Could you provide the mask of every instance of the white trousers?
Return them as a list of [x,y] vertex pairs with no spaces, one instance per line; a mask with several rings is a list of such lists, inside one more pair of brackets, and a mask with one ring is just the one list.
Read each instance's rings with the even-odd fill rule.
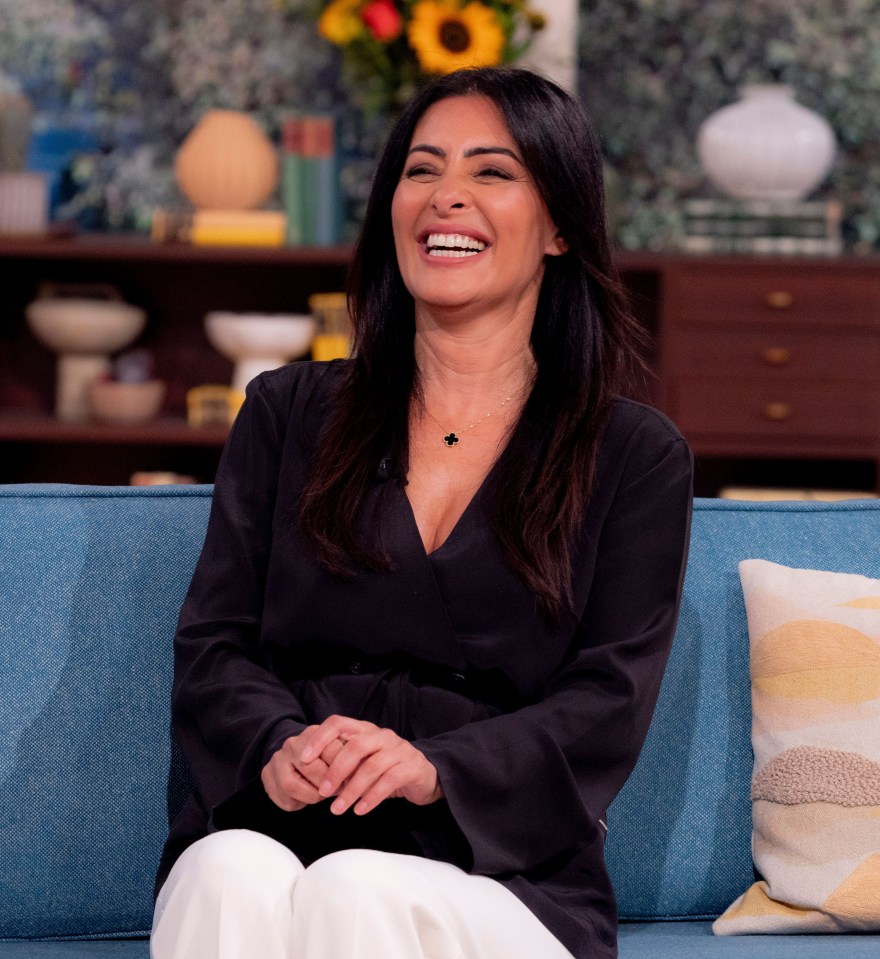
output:
[[571,954],[509,890],[491,878],[470,875],[453,865],[412,856],[358,849],[332,853],[307,868],[286,847],[259,833],[247,830],[228,830],[209,835],[188,848],[179,859],[158,896],[151,939],[151,959],[571,959]]

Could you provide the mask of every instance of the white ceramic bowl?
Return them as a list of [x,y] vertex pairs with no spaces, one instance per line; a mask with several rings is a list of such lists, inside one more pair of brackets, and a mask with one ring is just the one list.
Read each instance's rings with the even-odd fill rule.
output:
[[152,419],[158,414],[165,396],[165,382],[157,380],[153,380],[140,383],[128,383],[99,379],[92,382],[88,388],[88,405],[91,416],[102,422],[124,424],[141,423]]
[[259,373],[279,367],[292,360],[303,356],[309,349],[316,331],[315,319],[308,314],[255,314],[223,312],[211,312],[205,318],[206,334],[212,346],[235,364],[232,382],[233,389],[243,393],[248,382]]
[[55,352],[66,354],[109,354],[127,345],[141,333],[147,320],[143,310],[120,301],[76,298],[45,298],[36,300],[26,307],[26,316],[31,329],[38,339]]
[[301,357],[308,351],[315,333],[315,320],[308,314],[259,314],[224,312],[212,312],[205,317],[205,329],[212,346],[229,359],[236,360],[252,358],[278,357],[285,361]]

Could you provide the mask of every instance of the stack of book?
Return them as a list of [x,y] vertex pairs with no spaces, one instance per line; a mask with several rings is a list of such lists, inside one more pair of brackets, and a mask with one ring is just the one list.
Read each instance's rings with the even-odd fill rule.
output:
[[832,256],[842,252],[841,224],[842,208],[838,201],[784,201],[695,199],[684,202],[685,232],[681,244],[684,251],[696,253],[729,253]]
[[287,119],[282,125],[282,195],[287,217],[287,242],[291,245],[329,246],[338,242],[340,230],[340,207],[335,144],[334,119],[324,116],[298,116]]

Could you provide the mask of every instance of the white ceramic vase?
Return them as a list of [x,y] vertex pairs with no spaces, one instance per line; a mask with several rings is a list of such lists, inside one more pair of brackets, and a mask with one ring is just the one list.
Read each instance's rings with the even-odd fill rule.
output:
[[833,164],[837,148],[833,131],[824,118],[796,102],[790,87],[777,84],[745,86],[739,101],[715,112],[706,119],[699,130],[697,145],[698,155],[706,173],[715,186],[728,195],[740,199],[783,201],[803,200],[825,179]]
[[110,371],[110,355],[126,346],[140,334],[145,326],[146,316],[143,310],[120,301],[68,298],[40,297],[26,307],[26,317],[31,330],[38,339],[58,354],[56,392],[56,416],[63,421],[81,421],[89,418],[88,391],[90,383]]
[[316,326],[313,316],[294,314],[253,314],[216,311],[205,316],[205,329],[209,342],[222,354],[234,362],[232,389],[243,394],[251,379],[265,371],[277,368],[304,355],[308,351],[314,337]]

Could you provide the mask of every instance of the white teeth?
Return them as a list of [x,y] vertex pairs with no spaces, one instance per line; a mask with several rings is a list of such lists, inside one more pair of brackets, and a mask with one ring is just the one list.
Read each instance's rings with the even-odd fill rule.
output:
[[430,255],[459,255],[470,256],[483,251],[486,247],[485,243],[473,237],[460,234],[449,234],[435,233],[429,235],[427,239],[427,247]]

